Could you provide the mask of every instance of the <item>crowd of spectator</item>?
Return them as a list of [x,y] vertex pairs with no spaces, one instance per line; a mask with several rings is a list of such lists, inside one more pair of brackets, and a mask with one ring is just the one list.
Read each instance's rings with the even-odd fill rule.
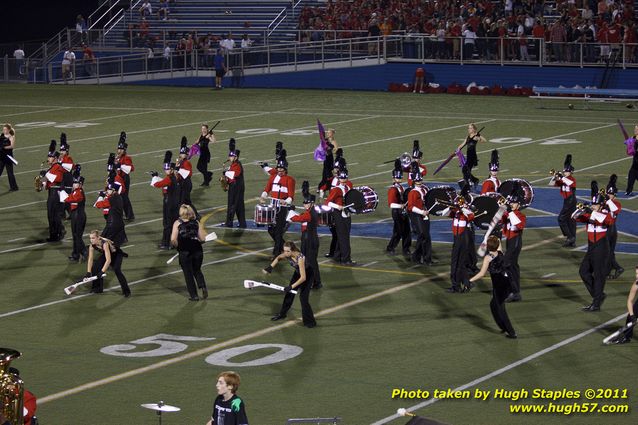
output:
[[302,8],[299,18],[300,41],[316,41],[335,38],[367,37],[386,36],[394,33],[427,36],[426,58],[445,59],[464,59],[507,60],[529,60],[540,56],[541,39],[545,41],[547,61],[567,62],[580,60],[581,43],[591,43],[582,45],[583,59],[588,62],[605,60],[612,51],[620,51],[619,46],[625,42],[625,62],[635,62],[637,35],[633,0],[560,0],[551,2],[542,0],[503,0],[499,1],[481,0],[328,0],[325,6]]

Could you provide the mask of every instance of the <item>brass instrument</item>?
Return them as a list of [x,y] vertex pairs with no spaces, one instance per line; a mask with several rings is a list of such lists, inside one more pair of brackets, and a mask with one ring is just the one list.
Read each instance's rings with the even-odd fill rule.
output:
[[225,165],[231,160],[227,160],[222,163],[222,171],[220,177],[220,185],[223,191],[227,192],[229,187],[229,183],[225,175],[225,173],[230,168]]
[[21,353],[16,350],[8,348],[0,348],[0,401],[2,399],[1,412],[11,424],[23,424],[23,418],[24,383],[21,379],[8,371],[10,362],[15,359],[21,356]]
[[467,206],[467,207],[472,208],[472,205],[467,203],[467,202],[463,196],[458,196],[454,202],[449,201],[440,199],[438,197],[435,201],[439,204],[454,209],[460,209]]
[[556,170],[552,168],[549,172],[549,175],[551,175],[555,178],[559,178],[563,177],[563,175],[560,171],[556,171]]
[[47,165],[47,161],[43,161],[40,166],[41,170],[35,177],[34,180],[34,187],[37,192],[41,192],[43,189],[43,179],[44,175],[43,171],[45,171],[45,166]]

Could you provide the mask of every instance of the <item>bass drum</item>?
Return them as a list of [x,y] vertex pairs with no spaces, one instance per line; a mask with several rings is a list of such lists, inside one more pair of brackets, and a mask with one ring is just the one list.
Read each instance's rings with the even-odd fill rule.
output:
[[259,204],[255,206],[254,217],[255,224],[260,225],[271,225],[275,223],[276,213],[276,208],[271,204]]
[[428,190],[425,196],[424,201],[424,206],[428,209],[430,214],[435,214],[447,208],[447,205],[440,204],[436,201],[443,201],[447,203],[451,204],[455,202],[458,195],[456,191],[453,187],[449,186],[437,186]]
[[357,214],[367,214],[375,211],[378,205],[378,196],[374,190],[367,186],[360,186],[352,189],[347,192],[345,198],[345,204],[348,205],[353,204],[347,209],[351,212]]
[[475,217],[473,223],[477,226],[483,229],[487,229],[492,219],[498,210],[499,208],[499,201],[504,198],[498,193],[491,192],[493,193],[487,193],[473,198],[471,205],[474,210]]
[[502,182],[498,190],[501,195],[506,198],[511,194],[514,188],[516,181],[521,189],[521,193],[523,200],[520,205],[521,210],[522,209],[530,206],[533,201],[534,197],[534,193],[532,185],[527,181],[523,179],[514,178],[516,179],[512,179],[506,180]]

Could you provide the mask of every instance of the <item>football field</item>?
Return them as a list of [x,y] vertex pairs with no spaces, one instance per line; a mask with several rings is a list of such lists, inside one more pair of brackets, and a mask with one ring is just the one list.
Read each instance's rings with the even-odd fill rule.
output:
[[[637,111],[618,104],[595,104],[570,110],[562,99],[541,109],[530,98],[396,94],[381,92],[204,89],[124,86],[91,87],[4,85],[0,119],[16,128],[19,191],[9,193],[6,174],[0,177],[0,345],[24,353],[11,365],[19,369],[28,389],[38,397],[38,416],[42,424],[156,424],[157,416],[139,404],[163,401],[183,410],[163,415],[163,424],[206,423],[211,412],[217,374],[228,369],[241,373],[240,395],[245,402],[251,425],[285,425],[287,418],[342,417],[342,425],[404,424],[408,419],[392,417],[399,407],[450,424],[633,424],[638,423],[636,369],[638,342],[604,347],[600,341],[624,323],[626,299],[638,259],[638,196],[623,196],[631,158],[627,156],[616,120],[621,119],[630,133],[638,120]],[[486,277],[468,294],[448,294],[452,234],[450,219],[432,217],[433,253],[439,263],[425,268],[384,252],[393,226],[386,200],[394,160],[419,140],[428,169],[425,184],[455,186],[462,174],[455,159],[433,177],[432,172],[464,140],[469,122],[475,122],[489,142],[478,145],[479,165],[474,174],[485,180],[492,148],[500,150],[500,179],[521,178],[533,184],[535,197],[530,209],[520,258],[523,301],[506,305],[519,339],[511,340],[501,335],[490,314],[491,283]],[[297,181],[296,205],[301,205],[301,181],[308,180],[313,189],[321,178],[322,164],[312,159],[318,142],[316,120],[335,130],[354,186],[370,186],[380,197],[376,212],[352,216],[352,256],[356,267],[342,267],[323,257],[331,240],[327,228],[321,228],[320,268],[324,287],[309,297],[319,325],[313,329],[302,327],[299,300],[284,323],[269,321],[281,306],[282,294],[265,288],[243,289],[243,279],[259,280],[272,252],[272,241],[264,227],[255,227],[251,215],[267,180],[257,162],[273,162],[275,143],[281,140],[288,154],[289,172]],[[67,297],[62,289],[84,275],[87,265],[68,262],[72,247],[70,221],[65,241],[47,244],[46,192],[36,192],[32,183],[46,157],[50,140],[66,132],[74,161],[82,165],[87,201],[87,232],[105,226],[101,211],[91,207],[104,185],[108,152],[115,152],[121,130],[127,132],[128,151],[135,165],[130,196],[137,219],[127,224],[124,269],[133,295],[125,300],[112,272],[105,278],[105,294],[89,294],[86,287]],[[192,198],[209,231],[216,231],[219,240],[204,245],[204,273],[210,292],[209,299],[190,303],[179,264],[165,264],[175,252],[158,250],[162,229],[162,194],[150,185],[149,170],[161,170],[165,150],[178,154],[181,136],[195,143],[201,123],[215,123],[218,143],[211,145],[213,183],[201,188],[202,176],[194,169]],[[567,153],[572,153],[579,199],[587,201],[592,178],[603,188],[616,172],[622,210],[616,258],[626,271],[619,279],[606,281],[607,298],[601,312],[584,314],[580,308],[591,301],[577,271],[588,245],[583,227],[579,224],[576,248],[564,248],[556,217],[563,203],[557,190],[547,186],[550,168],[561,169]],[[221,228],[227,199],[218,182],[230,137],[235,137],[245,171],[247,230]],[[268,279],[286,286],[293,270],[282,262]],[[530,404],[556,412],[511,413]],[[299,226],[292,225],[285,239],[300,240]]]

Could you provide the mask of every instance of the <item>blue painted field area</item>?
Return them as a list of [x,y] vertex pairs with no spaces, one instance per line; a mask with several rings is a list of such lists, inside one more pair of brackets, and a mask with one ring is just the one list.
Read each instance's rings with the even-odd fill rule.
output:
[[[562,199],[557,189],[549,187],[534,187],[534,200],[531,206],[538,213],[547,213],[543,215],[527,216],[527,228],[554,228],[558,229],[557,216],[562,206]],[[389,216],[386,221],[378,222],[383,219],[378,213],[368,216],[375,221],[360,223],[362,222],[353,223],[351,237],[361,237],[389,239],[392,233],[392,222]],[[431,222],[431,235],[433,242],[442,243],[452,243],[451,219],[434,217]],[[638,237],[638,213],[631,211],[623,210],[619,216],[617,223],[618,231],[624,234]],[[616,253],[638,254],[638,238],[636,243],[625,243],[619,242],[616,247]],[[577,189],[578,199],[584,202],[589,198],[590,189]],[[476,236],[476,243],[480,244],[484,234],[484,230],[478,230]],[[331,234],[327,227],[319,226],[319,234]],[[299,232],[299,225],[292,224],[289,231],[294,232]],[[579,237],[579,243],[585,243],[585,237]],[[619,194],[621,204],[625,195]],[[427,184],[432,187],[440,185],[436,183]],[[586,251],[586,245],[578,248]],[[260,228],[261,230],[265,230],[264,226]]]

